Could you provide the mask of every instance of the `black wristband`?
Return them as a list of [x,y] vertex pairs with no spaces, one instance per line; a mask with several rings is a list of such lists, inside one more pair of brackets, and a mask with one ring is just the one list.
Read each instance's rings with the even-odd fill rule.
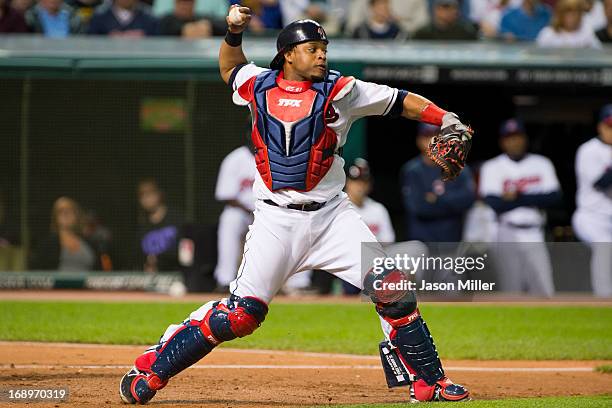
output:
[[228,30],[225,37],[225,41],[229,46],[233,47],[237,47],[241,45],[242,43],[242,32],[238,33],[233,33]]

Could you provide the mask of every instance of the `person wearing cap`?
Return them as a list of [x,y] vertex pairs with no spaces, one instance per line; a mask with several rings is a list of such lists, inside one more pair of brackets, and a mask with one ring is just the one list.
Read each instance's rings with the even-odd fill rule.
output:
[[589,244],[591,248],[591,281],[594,293],[597,297],[612,297],[612,291],[612,125],[612,103],[603,107],[599,116],[598,135],[580,146],[577,151],[575,165],[577,183],[576,202],[577,208],[573,216],[572,222],[574,230],[579,239]]
[[364,158],[356,158],[351,166],[348,168],[345,189],[349,199],[358,213],[379,242],[387,243],[391,243],[395,241],[395,234],[388,211],[383,204],[369,197],[372,187],[372,178],[369,164]]
[[485,162],[482,166],[480,174],[479,194],[484,200],[497,214],[498,228],[496,259],[500,290],[515,292],[527,292],[534,295],[549,296],[554,295],[554,288],[551,263],[545,243],[544,228],[546,221],[544,210],[557,204],[562,200],[560,186],[552,161],[541,155],[528,153],[528,140],[523,123],[516,119],[510,119],[502,123],[500,130],[500,146],[503,153]]
[[267,69],[248,62],[242,48],[242,34],[252,17],[249,7],[232,6],[227,14],[228,31],[219,51],[219,66],[221,77],[233,90],[232,100],[237,105],[247,107],[252,111],[252,138],[255,150],[256,171],[253,191],[256,199],[254,217],[245,241],[242,261],[227,298],[207,303],[194,312],[181,324],[169,326],[157,345],[144,352],[120,381],[120,396],[127,404],[146,403],[176,375],[208,354],[220,343],[252,334],[264,321],[271,301],[289,277],[307,270],[324,270],[363,290],[371,299],[380,318],[385,340],[378,344],[389,387],[405,386],[404,399],[459,401],[469,399],[469,391],[446,376],[432,337],[418,309],[414,291],[396,290],[388,285],[401,272],[391,266],[378,274],[365,263],[362,277],[362,245],[366,242],[374,258],[387,257],[382,247],[342,190],[345,185],[344,161],[340,153],[354,120],[368,116],[404,117],[440,126],[444,135],[458,134],[470,139],[472,131],[453,113],[445,111],[420,95],[384,85],[358,80],[327,68],[328,37],[322,26],[313,20],[298,20],[287,25],[277,36],[277,52]]
[[474,26],[468,21],[461,16],[459,0],[434,0],[432,18],[431,22],[416,31],[413,38],[419,40],[461,40],[468,41],[477,39],[478,33]]
[[421,154],[408,162],[402,167],[400,176],[403,201],[406,213],[407,239],[412,240],[417,240],[425,242],[457,242],[461,240],[463,225],[463,217],[475,200],[475,186],[473,182],[470,170],[467,166],[457,179],[447,182],[442,181],[437,167],[426,155],[427,147],[432,137],[439,133],[439,127],[426,124],[419,124],[416,142]]

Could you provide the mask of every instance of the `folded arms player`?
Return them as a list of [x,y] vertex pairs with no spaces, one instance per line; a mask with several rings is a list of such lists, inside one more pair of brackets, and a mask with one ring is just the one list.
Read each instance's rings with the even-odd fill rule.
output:
[[[365,285],[361,278],[361,242],[376,242],[375,237],[358,215],[342,190],[345,183],[344,162],[337,150],[345,143],[351,124],[361,117],[372,115],[401,116],[441,126],[441,133],[431,141],[429,155],[441,167],[445,177],[452,178],[460,173],[471,143],[471,131],[452,113],[446,112],[421,96],[385,86],[357,80],[327,69],[327,38],[322,26],[310,20],[300,20],[289,25],[279,35],[277,43],[278,53],[267,70],[248,63],[241,46],[241,34],[250,19],[249,8],[230,8],[229,31],[220,49],[219,63],[222,79],[232,87],[234,104],[250,107],[253,119],[253,140],[257,170],[253,193],[257,199],[253,223],[249,228],[237,277],[231,284],[229,298],[206,304],[194,311],[183,323],[169,326],[159,343],[137,358],[134,367],[121,379],[120,394],[126,403],[146,403],[174,376],[202,358],[221,342],[251,334],[265,319],[270,301],[288,278],[295,273],[313,269],[325,270],[364,290],[371,286],[373,280],[383,280],[394,275],[394,271],[369,276]],[[422,401],[439,400],[467,400],[469,392],[463,387],[452,383],[445,375],[431,336],[417,308],[413,293],[386,301],[372,292],[387,340],[380,344],[381,357],[389,386],[410,385],[410,398]]]

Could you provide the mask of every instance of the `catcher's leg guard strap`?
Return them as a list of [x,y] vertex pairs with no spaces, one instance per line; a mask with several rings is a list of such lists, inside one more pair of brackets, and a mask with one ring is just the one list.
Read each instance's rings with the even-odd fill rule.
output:
[[398,349],[392,348],[388,341],[384,341],[379,344],[379,349],[381,360],[387,383],[389,388],[403,386],[412,384],[410,374],[399,357],[396,351]]

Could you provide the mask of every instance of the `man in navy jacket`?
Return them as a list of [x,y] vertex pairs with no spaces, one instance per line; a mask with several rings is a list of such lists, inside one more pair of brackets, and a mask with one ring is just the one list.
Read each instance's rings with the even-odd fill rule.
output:
[[407,239],[412,240],[419,240],[425,242],[457,242],[461,241],[463,225],[463,216],[473,203],[475,199],[475,187],[470,169],[467,167],[454,181],[442,182],[439,168],[425,154],[430,138],[439,132],[439,128],[426,124],[419,124],[417,139],[417,144],[422,154],[411,160],[404,165],[401,171],[401,181],[403,201],[407,214]]

